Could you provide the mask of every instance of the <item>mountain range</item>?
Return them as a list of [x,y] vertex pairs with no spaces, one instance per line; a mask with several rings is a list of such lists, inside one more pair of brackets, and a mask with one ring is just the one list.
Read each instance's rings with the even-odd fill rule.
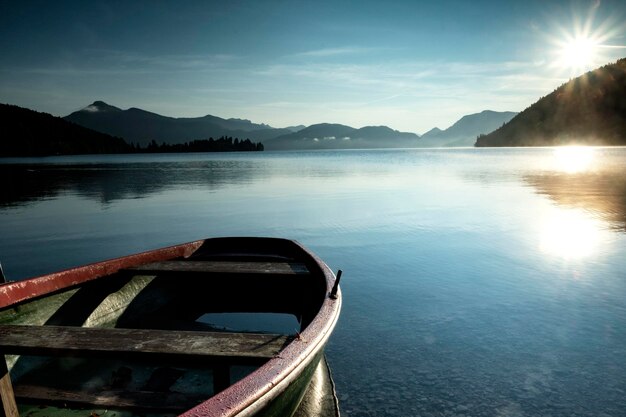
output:
[[274,128],[266,124],[259,124],[243,119],[225,119],[210,115],[194,118],[176,118],[161,115],[136,108],[124,110],[101,101],[97,101],[65,117],[69,121],[108,134],[122,137],[132,143],[145,146],[154,140],[160,143],[176,144],[194,140],[225,136],[229,137],[248,138],[254,141],[263,141],[267,150],[283,150],[375,148],[470,146],[474,144],[476,136],[489,132],[510,119],[516,113],[510,112],[496,112],[487,110],[476,114],[465,116],[446,130],[433,129],[420,138],[418,134],[398,131],[385,126],[369,126],[357,128],[339,124],[324,123],[316,124],[306,127],[301,125],[284,128]]
[[626,57],[612,64],[606,65],[567,82],[520,113],[503,126],[491,133],[479,137],[475,146],[550,146],[570,144],[589,145],[626,145]]
[[265,124],[256,124],[244,119],[226,119],[209,115],[193,118],[176,118],[164,116],[136,108],[131,108],[124,110],[101,101],[96,101],[90,105],[63,118],[64,119],[88,128],[115,136],[119,136],[130,142],[144,146],[154,140],[160,143],[176,144],[200,139],[217,138],[224,136],[259,141],[285,134],[292,133],[291,129],[277,129]]
[[279,136],[264,142],[266,150],[283,150],[296,149],[300,150],[321,149],[349,149],[414,147],[418,146],[419,136],[414,133],[400,132],[385,126],[368,126],[358,129],[340,124],[321,123],[312,125],[299,131]]

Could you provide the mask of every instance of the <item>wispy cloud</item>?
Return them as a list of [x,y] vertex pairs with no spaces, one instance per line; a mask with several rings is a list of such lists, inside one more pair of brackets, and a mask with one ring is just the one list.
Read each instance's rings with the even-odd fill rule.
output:
[[114,50],[100,49],[85,49],[79,58],[70,55],[60,58],[56,61],[50,62],[45,65],[31,66],[15,66],[10,64],[2,67],[0,71],[15,72],[25,72],[35,74],[64,76],[97,75],[101,76],[116,75],[166,74],[170,73],[191,72],[198,74],[205,72],[212,72],[227,68],[234,64],[239,59],[236,55],[216,54],[173,54],[153,55]]
[[387,96],[398,94],[414,93],[419,91],[459,89],[463,90],[488,87],[500,89],[519,81],[519,88],[523,88],[525,74],[534,74],[534,81],[543,81],[542,85],[549,83],[558,83],[558,79],[544,73],[534,63],[520,62],[496,62],[482,63],[460,62],[392,62],[383,64],[278,64],[256,69],[255,75],[268,79],[273,78],[280,79],[283,83],[291,81],[295,84],[305,85],[312,82],[316,89],[322,86],[344,92],[352,88],[371,93],[383,93]]
[[365,54],[374,52],[377,48],[353,47],[338,47],[336,48],[329,48],[314,50],[306,51],[297,53],[290,55],[293,57],[328,57],[348,55]]
[[137,67],[155,71],[176,70],[191,70],[196,71],[200,70],[213,69],[230,64],[238,59],[236,55],[222,54],[146,54],[133,52],[113,50],[103,50],[94,49],[86,51],[91,61],[108,63],[112,66]]

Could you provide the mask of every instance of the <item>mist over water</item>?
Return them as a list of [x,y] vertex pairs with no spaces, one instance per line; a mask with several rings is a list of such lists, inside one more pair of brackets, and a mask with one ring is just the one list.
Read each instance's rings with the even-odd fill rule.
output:
[[335,270],[342,268],[343,312],[327,350],[344,416],[619,416],[626,411],[626,305],[626,148],[588,148],[563,154],[550,148],[526,149],[487,149],[405,150],[65,157],[0,161],[0,176],[4,192],[0,198],[0,260],[9,279],[19,279],[103,259],[212,236],[261,235],[294,238],[311,248]]

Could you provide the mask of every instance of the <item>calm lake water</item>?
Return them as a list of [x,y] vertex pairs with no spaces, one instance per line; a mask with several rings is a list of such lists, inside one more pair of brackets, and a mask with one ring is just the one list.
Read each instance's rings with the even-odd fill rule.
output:
[[574,150],[522,149],[384,150],[283,153],[104,156],[1,160],[0,165],[0,260],[9,279],[20,279],[98,260],[207,237],[238,235],[280,236],[297,239],[320,255],[334,270],[343,269],[343,313],[327,350],[344,416],[626,416],[626,148]]

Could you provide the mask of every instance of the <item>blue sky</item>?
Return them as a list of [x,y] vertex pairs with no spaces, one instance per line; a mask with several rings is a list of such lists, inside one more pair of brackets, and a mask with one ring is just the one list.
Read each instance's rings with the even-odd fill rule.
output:
[[[488,109],[520,111],[582,71],[626,57],[626,2],[622,1],[338,1],[231,1],[171,2],[141,1],[17,2],[0,0],[0,101],[64,116],[99,99],[122,108],[137,107],[168,116],[191,117],[206,115],[245,118],[279,127],[326,122],[340,123],[358,127],[384,124],[399,130],[423,133],[433,127],[446,128],[464,115]],[[578,33],[594,39],[594,52],[578,67],[562,62],[562,48]]]

